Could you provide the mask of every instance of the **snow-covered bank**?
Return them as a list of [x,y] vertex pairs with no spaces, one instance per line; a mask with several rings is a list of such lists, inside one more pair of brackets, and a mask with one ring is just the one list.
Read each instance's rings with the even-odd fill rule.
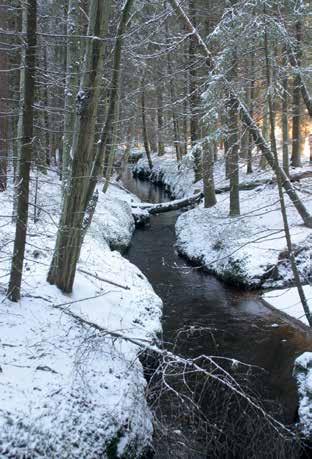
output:
[[298,416],[299,416],[300,429],[305,437],[312,439],[312,352],[306,352],[296,359],[294,371],[294,375],[297,381],[299,400]]
[[[300,321],[305,325],[309,326],[306,316],[305,316],[297,288],[293,287],[292,288],[282,289],[265,292],[262,296],[265,302],[272,306],[274,308]],[[312,311],[312,288],[310,285],[306,285],[303,288],[310,308]]]
[[[94,219],[85,240],[79,265],[83,270],[99,276],[102,280],[78,271],[72,295],[63,295],[56,287],[46,284],[46,276],[54,245],[59,212],[59,183],[56,175],[41,176],[39,201],[40,219],[35,223],[30,220],[23,286],[23,297],[18,305],[5,301],[4,290],[7,282],[14,227],[10,222],[12,196],[10,192],[3,193],[2,220],[6,222],[1,231],[2,261],[0,269],[2,295],[0,307],[0,457],[60,457],[65,458],[138,457],[151,446],[152,420],[144,395],[145,383],[142,366],[138,358],[138,348],[133,344],[106,336],[79,322],[54,306],[64,305],[67,310],[110,331],[118,331],[130,337],[153,340],[160,330],[161,302],[143,274],[111,247],[125,248],[129,243],[135,226],[129,205],[135,198],[112,185],[106,197],[99,191],[99,200]],[[108,284],[104,279],[118,283],[121,287]]]
[[[241,209],[241,217],[229,218],[229,193],[225,192],[217,195],[217,205],[210,209],[204,209],[202,205],[179,216],[176,226],[178,251],[189,259],[228,283],[249,288],[263,288],[290,286],[293,280],[287,253],[277,187],[272,184],[262,184],[253,189],[240,191]],[[146,159],[141,159],[134,168],[134,173],[142,177],[149,177],[152,181],[162,183],[176,199],[192,195],[197,191],[202,191],[202,181],[193,185],[192,154],[187,155],[182,161],[180,168],[171,152],[162,157],[153,156],[154,168],[150,172]],[[287,199],[289,222],[298,265],[303,283],[312,277],[312,268],[310,260],[312,255],[312,237],[311,230],[303,226],[295,209]],[[271,179],[272,173],[269,169],[264,171],[256,169],[253,174],[247,174],[242,162],[240,173],[240,181],[244,184],[251,184],[258,180]],[[312,202],[308,193],[312,183],[311,178],[306,178],[296,185],[299,195],[312,213]],[[215,185],[219,188],[229,185],[224,172],[224,161],[218,161],[215,165]]]
[[165,155],[160,157],[156,155],[152,155],[153,169],[150,170],[147,159],[143,158],[138,161],[133,168],[134,175],[140,178],[150,180],[165,187],[167,191],[171,194],[173,198],[180,199],[192,194],[196,188],[193,184],[194,180],[193,165],[193,159],[191,155],[184,157],[179,168],[174,155],[171,153],[166,153]]
[[[177,247],[180,252],[226,282],[248,288],[271,287],[281,287],[290,284],[293,280],[286,248],[282,219],[276,186],[259,187],[254,190],[241,192],[241,217],[229,218],[229,193],[219,195],[217,205],[210,209],[205,209],[202,205],[181,215],[178,219],[176,226],[177,240]],[[310,259],[312,254],[312,238],[310,229],[302,225],[300,219],[292,205],[288,201],[288,209],[289,223],[291,227],[292,240],[297,257],[298,266],[304,283],[312,276]]]

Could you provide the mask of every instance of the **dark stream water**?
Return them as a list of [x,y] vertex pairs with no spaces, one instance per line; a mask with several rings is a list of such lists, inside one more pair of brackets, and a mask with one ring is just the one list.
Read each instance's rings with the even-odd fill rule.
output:
[[[258,392],[263,399],[270,399],[280,403],[283,411],[280,415],[280,419],[287,424],[293,423],[296,417],[297,401],[296,385],[292,376],[292,369],[295,358],[306,350],[312,350],[311,338],[293,326],[263,304],[255,293],[243,291],[228,287],[215,278],[189,266],[185,260],[178,255],[175,249],[175,222],[180,212],[175,211],[151,217],[151,226],[136,231],[127,255],[128,259],[143,271],[164,303],[163,316],[163,339],[169,349],[175,338],[178,330],[191,326],[214,329],[183,336],[178,342],[176,352],[187,357],[195,357],[202,354],[229,357],[265,369],[245,372],[244,376],[250,386]],[[148,182],[134,179],[130,173],[123,177],[123,184],[143,201],[156,203],[167,201],[171,198],[163,189]],[[187,457],[206,457],[194,454]],[[172,453],[167,457],[181,457]]]

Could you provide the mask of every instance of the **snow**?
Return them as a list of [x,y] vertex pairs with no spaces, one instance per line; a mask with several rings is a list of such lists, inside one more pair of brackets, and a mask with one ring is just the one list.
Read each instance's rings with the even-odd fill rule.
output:
[[303,434],[308,437],[311,437],[312,433],[312,352],[304,352],[301,356],[297,358],[295,363],[294,374],[296,378],[298,387],[299,399],[299,404],[298,413],[300,421],[300,426]]
[[[286,285],[292,281],[292,275],[286,255],[286,245],[284,235],[282,218],[279,206],[277,189],[273,186],[267,186],[248,191],[241,191],[241,217],[229,218],[229,192],[217,196],[217,205],[210,209],[205,209],[202,204],[198,207],[183,214],[179,217],[176,225],[177,241],[177,249],[189,258],[199,263],[209,271],[228,282],[249,287],[274,287]],[[291,228],[293,246],[307,247],[298,255],[299,267],[303,278],[311,275],[311,230],[303,226],[294,208],[287,201],[289,221]]]
[[[273,307],[281,311],[294,318],[299,320],[306,325],[309,326],[307,319],[304,313],[303,308],[299,296],[297,288],[293,287],[292,288],[277,290],[266,292],[262,295],[263,299]],[[309,285],[305,285],[303,288],[309,305],[312,311],[312,287]]]
[[192,165],[193,160],[191,154],[184,157],[179,168],[175,157],[171,151],[168,151],[165,155],[160,157],[156,155],[152,155],[153,168],[151,172],[149,166],[147,159],[142,157],[133,168],[134,173],[139,176],[147,177],[154,182],[163,184],[173,197],[177,199],[183,198],[193,193],[193,189],[194,175]]
[[[52,172],[47,176],[41,176],[39,203],[42,209],[39,222],[30,221],[23,285],[23,297],[17,305],[5,300],[4,291],[7,283],[14,228],[8,217],[2,227],[0,243],[2,247],[0,273],[1,278],[0,325],[0,457],[43,457],[82,458],[107,457],[107,450],[137,458],[151,443],[152,431],[152,418],[144,396],[146,384],[141,363],[138,358],[139,347],[124,340],[115,339],[79,322],[68,314],[72,313],[110,331],[117,331],[130,337],[154,341],[161,328],[160,321],[162,303],[143,274],[111,247],[125,248],[129,244],[134,227],[130,204],[138,199],[113,185],[105,196],[101,192],[93,223],[86,237],[79,264],[83,270],[126,287],[118,287],[77,271],[73,294],[65,295],[45,281],[53,249],[59,212],[60,190],[58,179]],[[11,214],[12,194],[8,191],[3,194],[2,216]],[[57,305],[63,305],[64,312]]]

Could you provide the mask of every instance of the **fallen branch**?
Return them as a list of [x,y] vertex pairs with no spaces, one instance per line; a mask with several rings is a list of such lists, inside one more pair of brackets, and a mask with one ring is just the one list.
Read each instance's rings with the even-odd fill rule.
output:
[[[109,330],[79,315],[74,313],[64,305],[52,305],[52,307],[60,310],[65,314],[71,317],[82,326],[86,326],[95,330],[105,336],[109,336],[114,339],[120,339],[131,343],[141,348],[144,352],[149,351],[161,357],[166,367],[181,365],[183,372],[188,373],[201,374],[206,377],[218,382],[243,399],[248,402],[250,406],[263,416],[271,426],[280,436],[283,432],[292,438],[296,437],[294,433],[280,422],[270,415],[250,396],[245,393],[240,387],[237,381],[211,357],[205,355],[201,355],[192,359],[188,359],[177,355],[165,349],[161,349],[154,344],[154,340],[149,340],[145,338],[133,338],[117,331]],[[204,361],[212,365],[213,369],[209,371],[197,362]],[[235,366],[241,363],[239,361],[235,361]]]
[[96,279],[112,285],[126,290],[130,290],[130,287],[118,283],[99,276],[96,273],[94,274],[85,270],[81,268],[78,268],[79,273],[80,272]]

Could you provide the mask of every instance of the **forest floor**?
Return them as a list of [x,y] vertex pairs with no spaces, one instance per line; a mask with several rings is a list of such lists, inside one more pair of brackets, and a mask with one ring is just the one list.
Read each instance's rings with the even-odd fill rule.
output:
[[[289,304],[297,301],[293,290],[288,289],[294,281],[287,252],[277,186],[271,183],[266,183],[249,190],[240,191],[241,216],[233,218],[229,216],[229,192],[217,193],[217,206],[206,210],[202,204],[181,214],[176,223],[177,250],[194,263],[228,283],[245,288],[284,289],[284,304],[289,314],[305,321],[300,308],[289,308]],[[153,156],[154,167],[150,173],[146,159],[141,159],[134,167],[135,173],[142,177],[148,178],[165,186],[174,198],[181,199],[203,190],[202,180],[194,184],[193,161],[191,153],[183,158],[179,168],[173,152],[168,152],[162,157]],[[312,231],[303,225],[295,209],[286,196],[289,222],[294,249],[298,266],[303,283],[308,284],[312,277]],[[242,162],[240,166],[240,184],[252,184],[260,180],[269,182],[273,175],[270,169],[262,170],[256,167],[252,174],[246,174],[246,165]],[[311,178],[306,178],[293,184],[307,208],[312,212]],[[225,179],[224,161],[220,160],[215,165],[215,188],[222,188],[229,185],[229,181]],[[309,163],[300,168],[292,169],[291,174],[312,170]],[[285,308],[278,302],[272,302],[277,309]],[[312,298],[312,288],[307,287],[308,298]]]
[[[12,188],[2,194],[2,209],[0,287],[0,456],[14,458],[33,457],[92,458],[106,456],[111,457],[126,455],[137,457],[150,446],[152,434],[152,417],[147,405],[144,392],[146,385],[141,364],[138,358],[138,347],[128,342],[102,334],[72,317],[72,313],[110,331],[116,331],[137,339],[153,340],[161,329],[160,320],[162,303],[143,274],[113,248],[126,248],[130,242],[135,227],[130,204],[138,199],[112,185],[105,196],[99,191],[99,200],[93,222],[87,234],[78,268],[121,285],[115,286],[82,272],[77,272],[73,294],[65,295],[45,281],[54,246],[60,211],[60,182],[53,172],[40,177],[37,222],[30,214],[30,221],[21,301],[17,304],[9,302],[5,296],[14,236],[14,226],[11,222],[12,204]],[[33,204],[35,186],[33,181],[31,200]]]

